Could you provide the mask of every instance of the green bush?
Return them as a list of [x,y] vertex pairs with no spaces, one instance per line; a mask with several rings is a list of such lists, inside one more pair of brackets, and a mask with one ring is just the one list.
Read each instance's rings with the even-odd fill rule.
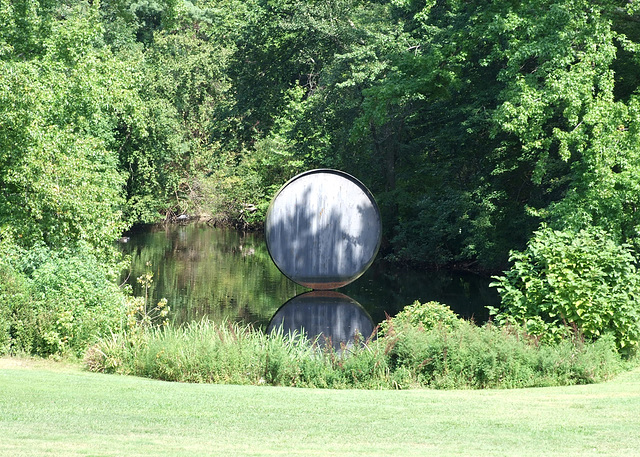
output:
[[456,328],[462,321],[455,312],[454,312],[446,305],[433,301],[422,303],[416,301],[411,305],[405,306],[399,313],[380,324],[380,328],[379,335],[383,336],[391,332],[401,329],[406,326],[419,327],[425,330],[430,330],[437,327]]
[[390,359],[390,367],[395,372],[404,373],[405,386],[415,385],[439,388],[510,388],[593,383],[607,379],[621,369],[620,360],[611,338],[605,338],[594,344],[584,345],[565,340],[549,345],[538,345],[535,339],[528,338],[525,333],[515,328],[499,328],[490,324],[479,327],[465,321],[455,329],[442,327],[435,328],[429,331],[408,327],[403,332],[388,338],[386,351]]
[[490,309],[498,324],[509,323],[523,325],[527,332],[547,342],[578,335],[592,341],[608,334],[612,335],[620,352],[629,355],[636,351],[640,342],[640,278],[635,266],[636,260],[628,247],[617,244],[600,229],[592,228],[575,233],[570,231],[556,231],[544,228],[534,234],[525,251],[512,253],[513,266],[493,284],[501,294],[502,306],[500,310]]
[[122,322],[123,308],[123,294],[109,278],[108,274],[93,254],[86,249],[67,250],[58,252],[40,246],[26,252],[15,247],[10,253],[6,243],[2,249],[6,256],[0,266],[0,349],[5,352],[21,352],[42,356],[68,354],[81,355],[91,343],[109,334],[111,330],[118,331]]
[[364,344],[358,344],[336,351],[330,345],[320,346],[296,334],[272,333],[268,335],[251,327],[228,323],[216,324],[205,320],[176,329],[170,326],[146,329],[143,338],[131,338],[129,332],[110,336],[88,350],[84,360],[90,370],[138,375],[170,381],[191,382],[282,385],[302,387],[343,388],[350,387],[370,388],[386,386],[384,357],[374,351],[378,346],[369,347]]
[[14,307],[13,302],[20,300],[20,293],[21,287],[15,284],[17,277],[8,266],[4,264],[0,261],[0,356],[7,354],[9,352],[11,344],[11,314],[10,309]]
[[31,300],[28,281],[25,275],[16,269],[15,261],[22,253],[18,248],[12,248],[9,243],[3,242],[0,246],[0,354],[5,354],[11,352],[24,352],[24,346],[31,347],[34,336],[35,320],[35,313],[29,304]]

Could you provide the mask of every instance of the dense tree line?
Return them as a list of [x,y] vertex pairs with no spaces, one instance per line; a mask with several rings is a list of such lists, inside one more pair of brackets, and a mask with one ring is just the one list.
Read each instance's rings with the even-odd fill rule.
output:
[[[509,249],[522,248],[542,220],[558,228],[601,226],[620,242],[635,243],[638,233],[637,196],[639,40],[637,1],[432,2],[343,0],[302,2],[254,0],[249,1],[105,0],[101,2],[3,1],[0,49],[2,53],[2,227],[22,237],[27,245],[41,239],[52,246],[82,237],[93,245],[108,243],[129,224],[154,221],[182,213],[208,213],[223,222],[258,223],[275,189],[296,173],[311,167],[338,167],[354,174],[374,191],[384,212],[388,254],[402,261],[504,267]],[[257,214],[247,214],[247,205],[259,207]]]
[[[294,174],[313,167],[340,168],[360,178],[376,195],[383,214],[385,234],[384,256],[402,262],[494,270],[507,267],[510,251],[527,249],[541,233],[586,234],[597,228],[597,236],[627,252],[640,246],[640,3],[636,0],[532,0],[528,2],[440,0],[315,0],[298,3],[290,0],[0,0],[0,243],[4,253],[40,250],[84,256],[87,252],[112,275],[118,268],[112,242],[131,224],[154,222],[183,214],[207,214],[217,222],[258,226],[275,191]],[[8,269],[29,276],[39,264],[24,265],[15,260]]]

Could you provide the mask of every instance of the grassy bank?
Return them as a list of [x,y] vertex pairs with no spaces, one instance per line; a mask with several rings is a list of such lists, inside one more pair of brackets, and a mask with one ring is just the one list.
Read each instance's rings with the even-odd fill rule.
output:
[[0,359],[0,456],[93,456],[304,455],[389,455],[400,456],[423,455],[519,455],[580,456],[589,455],[632,456],[640,454],[640,369],[625,373],[606,383],[581,386],[510,390],[454,391],[417,390],[393,391],[334,390],[170,383],[139,378],[89,373],[74,367],[29,362],[13,359]]
[[[103,340],[88,351],[84,361],[92,371],[141,376],[165,381],[331,388],[397,389],[430,387],[443,389],[541,387],[592,383],[607,380],[623,369],[624,364],[617,353],[610,337],[587,343],[581,340],[564,339],[558,342],[542,345],[514,327],[499,328],[489,324],[480,327],[458,318],[448,307],[435,303],[426,303],[404,309],[427,311],[415,322],[404,322],[404,311],[383,325],[384,335],[372,341],[356,343],[339,351],[330,345],[317,344],[283,332],[267,334],[250,326],[227,323],[218,324],[209,321],[195,322],[182,327],[142,328],[138,327]],[[440,317],[447,312],[451,319],[447,324]]]

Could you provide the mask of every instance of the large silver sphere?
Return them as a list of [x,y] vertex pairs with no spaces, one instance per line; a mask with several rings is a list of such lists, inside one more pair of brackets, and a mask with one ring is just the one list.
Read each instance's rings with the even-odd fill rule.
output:
[[366,187],[354,177],[336,170],[318,169],[299,174],[284,185],[274,198],[268,210],[265,223],[266,242],[271,258],[284,275],[299,284],[312,289],[333,289],[341,287],[357,279],[372,263],[380,246],[381,236],[381,220],[379,210],[373,197]]

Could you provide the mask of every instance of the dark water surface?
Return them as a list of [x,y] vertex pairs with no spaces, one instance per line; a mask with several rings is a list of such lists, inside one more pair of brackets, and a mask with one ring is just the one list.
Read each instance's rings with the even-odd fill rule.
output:
[[[153,272],[153,283],[149,293],[154,303],[164,297],[168,300],[173,321],[177,324],[208,318],[219,323],[224,319],[252,324],[265,329],[280,308],[291,299],[307,291],[284,276],[273,263],[268,253],[263,234],[214,228],[204,224],[150,226],[129,234],[129,241],[122,244],[122,250],[132,257],[131,271],[125,277],[137,296],[145,294],[135,279],[148,271]],[[498,300],[496,291],[488,287],[489,279],[470,274],[402,269],[377,260],[363,276],[337,291],[359,304],[375,323],[381,322],[387,314],[392,316],[405,306],[416,300],[423,302],[433,300],[446,304],[463,317],[472,317],[480,323],[488,318],[485,305],[496,305]]]

